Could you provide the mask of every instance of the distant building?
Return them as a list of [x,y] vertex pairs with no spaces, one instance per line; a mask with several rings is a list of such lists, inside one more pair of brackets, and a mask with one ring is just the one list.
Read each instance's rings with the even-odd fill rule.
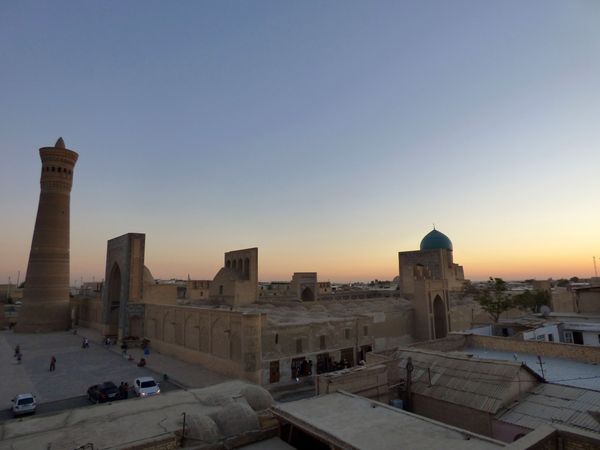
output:
[[454,291],[462,289],[464,282],[464,274],[463,267],[453,262],[453,245],[449,238],[435,228],[422,239],[419,250],[399,252],[399,289],[401,294],[409,297],[415,294],[415,280],[446,280],[449,290]]

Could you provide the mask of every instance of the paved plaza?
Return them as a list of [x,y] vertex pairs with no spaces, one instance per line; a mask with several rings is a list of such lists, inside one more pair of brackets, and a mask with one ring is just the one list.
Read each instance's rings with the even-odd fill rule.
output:
[[[227,378],[199,366],[185,363],[163,355],[152,353],[147,358],[147,366],[143,368],[137,367],[136,363],[141,356],[141,350],[135,349],[131,351],[136,362],[129,361],[122,356],[117,346],[112,346],[108,349],[102,345],[100,335],[92,330],[79,330],[78,335],[69,332],[60,332],[44,334],[15,334],[9,331],[0,331],[0,409],[9,408],[11,399],[18,393],[33,392],[41,404],[85,395],[89,386],[106,381],[112,381],[117,385],[122,381],[127,381],[131,387],[135,378],[141,376],[154,376],[167,390],[175,388],[174,384],[162,382],[164,373],[180,387],[202,387],[226,381]],[[20,365],[14,356],[14,347],[19,344],[23,357]],[[49,369],[51,356],[56,356],[56,370],[52,372]],[[84,337],[88,337],[91,345],[85,350],[81,345]]]

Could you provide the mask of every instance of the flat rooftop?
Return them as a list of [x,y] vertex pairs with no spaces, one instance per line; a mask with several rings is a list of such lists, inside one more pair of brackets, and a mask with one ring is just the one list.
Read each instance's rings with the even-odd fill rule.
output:
[[[548,382],[552,383],[589,389],[597,389],[600,385],[600,365],[590,363],[586,363],[560,358],[542,357],[544,377]],[[518,353],[477,348],[465,348],[459,352],[469,354],[478,358],[520,362],[524,363],[531,369],[542,376],[542,370],[539,363],[537,355],[525,353]]]
[[251,304],[232,308],[222,305],[218,308],[207,301],[196,301],[192,304],[183,306],[214,310],[222,309],[227,311],[231,310],[246,313],[266,314],[269,326],[284,326],[305,325],[313,323],[324,323],[348,320],[360,315],[373,317],[376,322],[383,321],[386,313],[403,313],[412,309],[411,303],[405,299],[380,297],[380,298],[344,300],[331,300],[316,302],[301,302],[272,299],[261,299],[259,303]]
[[401,447],[416,450],[442,449],[446,450],[481,449],[493,449],[505,447],[504,443],[441,423],[371,400],[340,391],[331,394],[274,406],[272,410],[275,415],[321,439],[342,448],[352,448],[370,450],[395,450]]

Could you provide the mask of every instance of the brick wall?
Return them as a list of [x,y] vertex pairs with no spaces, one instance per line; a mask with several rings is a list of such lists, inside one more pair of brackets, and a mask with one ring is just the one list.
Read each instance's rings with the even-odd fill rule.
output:
[[412,393],[412,412],[416,414],[473,432],[486,436],[492,437],[491,415],[487,413],[459,405],[440,400],[423,395]]
[[[526,353],[549,357],[564,358],[589,363],[600,363],[600,347],[595,347],[572,344],[538,341],[521,341],[500,337],[468,335],[466,338],[466,347],[471,347],[518,353]],[[430,348],[420,345],[415,345],[420,348]]]
[[409,347],[415,347],[420,349],[436,351],[460,351],[464,349],[467,345],[467,335],[461,334],[451,334],[442,339],[418,342],[410,345]]

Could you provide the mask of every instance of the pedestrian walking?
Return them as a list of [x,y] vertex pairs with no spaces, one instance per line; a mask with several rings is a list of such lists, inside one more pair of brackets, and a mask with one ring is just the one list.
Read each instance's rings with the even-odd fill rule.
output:
[[125,382],[124,385],[124,397],[122,398],[126,399],[128,398],[129,386],[127,382]]
[[22,353],[19,352],[17,355],[17,358],[18,364],[21,364],[22,360]]
[[16,359],[20,353],[20,346],[21,345],[17,344],[14,351],[14,356]]
[[56,363],[56,359],[54,355],[51,357],[50,364],[50,371],[55,371]]
[[82,348],[89,348],[89,342],[88,338],[84,338],[82,345]]

